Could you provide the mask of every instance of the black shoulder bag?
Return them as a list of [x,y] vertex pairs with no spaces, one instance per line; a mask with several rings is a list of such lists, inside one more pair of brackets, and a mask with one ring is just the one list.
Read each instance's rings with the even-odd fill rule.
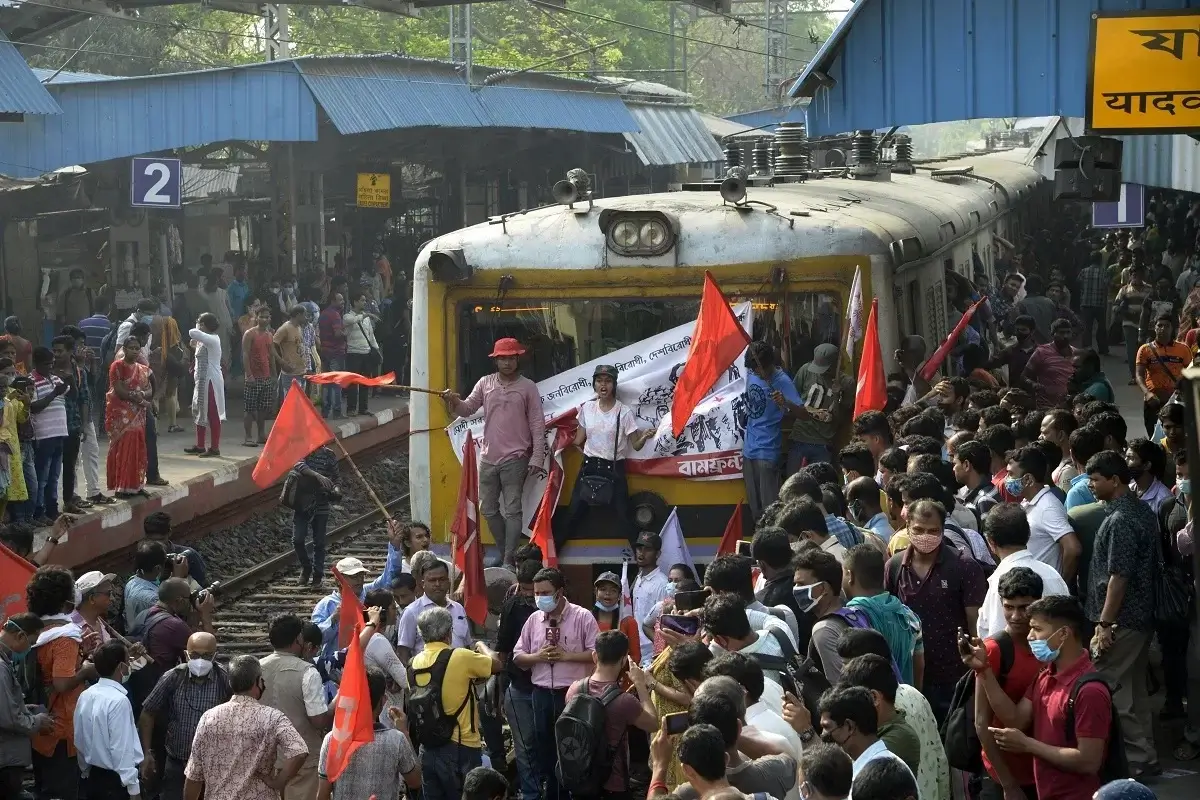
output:
[[615,468],[620,429],[621,410],[618,405],[612,449],[613,457],[610,462],[600,458],[588,459],[587,474],[579,476],[577,482],[581,499],[590,506],[606,506],[612,503],[615,491]]

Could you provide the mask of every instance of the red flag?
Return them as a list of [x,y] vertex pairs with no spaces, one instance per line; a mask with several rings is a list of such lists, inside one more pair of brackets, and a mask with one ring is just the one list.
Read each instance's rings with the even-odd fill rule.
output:
[[308,382],[316,384],[335,384],[344,389],[352,385],[356,385],[372,387],[390,385],[395,382],[395,373],[391,372],[377,377],[368,377],[357,373],[342,371],[333,371],[305,376]]
[[699,315],[692,336],[685,367],[676,385],[671,410],[673,435],[679,438],[694,410],[716,381],[734,362],[750,342],[750,338],[734,314],[728,302],[710,273],[706,270]]
[[919,374],[921,378],[927,382],[931,380],[950,352],[969,323],[979,305],[985,302],[986,298],[982,298],[970,306],[963,314],[961,318],[947,338],[922,368]]
[[287,394],[268,436],[265,445],[252,474],[252,478],[259,487],[264,488],[278,481],[301,460],[323,445],[333,440],[334,435],[297,382],[292,382]]
[[547,566],[557,567],[558,561],[552,530],[552,520],[561,492],[564,480],[564,471],[560,455],[573,441],[577,428],[577,409],[573,408],[546,424],[555,431],[555,437],[549,471],[542,497],[531,526],[531,542],[541,549]]
[[463,574],[462,588],[463,604],[469,618],[480,625],[485,624],[488,611],[488,601],[484,574],[479,522],[478,471],[475,440],[472,433],[468,430],[464,450],[457,511],[450,529],[453,536],[454,560],[456,566]]
[[334,702],[334,719],[326,766],[326,775],[332,784],[346,768],[354,752],[363,745],[374,741],[372,705],[367,680],[365,662],[358,636],[364,623],[360,615],[357,623],[350,631],[352,635],[346,658],[339,690]]
[[354,632],[353,642],[357,642],[357,632],[364,624],[364,608],[358,595],[342,574],[334,567],[333,571],[339,587],[341,600],[339,608],[339,648],[345,648],[354,644],[347,638]]
[[0,543],[0,624],[12,615],[26,611],[26,587],[35,570],[35,566]]
[[741,540],[744,529],[743,517],[744,513],[744,503],[740,500],[728,522],[717,550],[716,556],[736,554],[737,549],[737,543]]
[[855,417],[868,410],[883,410],[887,402],[886,385],[878,332],[878,299],[873,299],[863,342],[863,349],[860,362],[855,403],[853,414]]

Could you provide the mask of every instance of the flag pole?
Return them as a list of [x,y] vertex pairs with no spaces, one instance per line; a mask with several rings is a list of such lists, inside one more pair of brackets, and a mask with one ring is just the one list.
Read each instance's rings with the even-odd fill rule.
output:
[[339,449],[355,473],[362,482],[366,488],[370,497],[388,521],[392,521],[392,515],[377,495],[373,488],[363,475],[356,463],[355,463],[339,438],[335,436],[334,439]]

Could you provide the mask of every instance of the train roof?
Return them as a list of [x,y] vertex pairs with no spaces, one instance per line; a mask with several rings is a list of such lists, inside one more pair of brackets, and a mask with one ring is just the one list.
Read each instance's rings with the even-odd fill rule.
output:
[[[750,211],[724,204],[719,192],[697,190],[596,199],[594,212],[585,215],[559,205],[506,216],[502,225],[493,220],[441,236],[426,244],[416,264],[418,270],[426,269],[430,251],[459,249],[473,270],[518,269],[577,269],[658,264],[695,267],[768,262],[818,256],[890,254],[896,267],[926,258],[1022,202],[1043,179],[1037,170],[1023,164],[1024,150],[918,163],[915,174],[892,174],[890,180],[854,180],[843,176],[749,188]],[[600,210],[622,211],[661,211],[678,223],[677,253],[657,258],[623,258],[608,252],[598,221]],[[760,203],[776,207],[773,213]]]

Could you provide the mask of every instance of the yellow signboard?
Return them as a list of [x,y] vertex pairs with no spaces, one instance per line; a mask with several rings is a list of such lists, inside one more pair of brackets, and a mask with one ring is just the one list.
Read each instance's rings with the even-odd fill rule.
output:
[[1101,12],[1093,14],[1092,46],[1090,56],[1086,119],[1089,132],[1105,134],[1180,133],[1200,131],[1200,8],[1182,11],[1126,12]]
[[357,173],[357,205],[361,207],[382,208],[390,208],[391,200],[390,173]]

